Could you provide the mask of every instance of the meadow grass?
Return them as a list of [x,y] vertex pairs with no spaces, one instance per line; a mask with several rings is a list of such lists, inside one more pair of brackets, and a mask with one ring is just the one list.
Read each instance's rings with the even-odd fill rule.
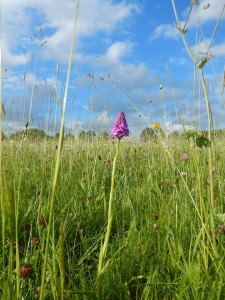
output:
[[[215,197],[213,211],[210,204],[210,189],[208,179],[207,149],[202,149],[188,145],[186,141],[168,142],[167,151],[158,144],[151,142],[134,142],[125,140],[121,143],[114,188],[114,215],[106,259],[109,263],[103,277],[103,299],[221,299],[225,296],[224,275],[224,245],[225,241],[223,207],[224,200],[223,161],[224,146],[218,143],[211,155],[217,170],[213,173]],[[100,245],[106,229],[112,167],[116,149],[114,142],[99,142],[86,143],[76,142],[65,143],[62,153],[62,161],[56,190],[44,288],[44,299],[96,299],[96,281],[97,277]],[[27,141],[13,142],[4,140],[2,150],[3,176],[1,232],[1,299],[39,299],[47,233],[51,194],[51,189],[58,150],[54,141],[31,142]],[[19,268],[26,262],[32,265],[33,273],[26,278],[22,278]],[[183,177],[176,170],[171,163],[168,152],[175,162]],[[215,223],[215,231],[211,232],[210,221],[211,213]],[[188,155],[188,160],[182,160],[184,150]],[[190,198],[190,193],[194,199],[196,208]],[[196,211],[197,206],[201,219]]]

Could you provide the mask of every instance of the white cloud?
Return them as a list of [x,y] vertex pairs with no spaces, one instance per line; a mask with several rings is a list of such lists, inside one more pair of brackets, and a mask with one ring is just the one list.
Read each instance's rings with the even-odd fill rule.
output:
[[126,54],[129,52],[130,48],[130,44],[127,42],[120,42],[120,41],[113,44],[108,48],[106,53],[105,55],[105,59],[111,61],[115,62],[119,60],[121,58]]
[[92,122],[93,127],[95,130],[102,131],[108,131],[112,126],[115,121],[115,120],[112,115],[108,115],[110,114],[106,111],[102,111]]
[[177,64],[183,66],[181,65],[186,65],[188,62],[187,58],[184,57],[180,58],[170,57],[168,61],[170,64]]
[[[204,39],[206,40],[202,41],[196,45],[190,47],[192,53],[197,54],[200,56],[204,56],[204,55],[208,50],[208,48],[210,44],[210,39]],[[213,57],[222,56],[224,57],[225,51],[225,42],[223,42],[221,43],[214,44],[213,42],[209,50],[208,55],[212,55]]]
[[13,122],[3,119],[2,124],[3,129],[4,133],[8,135],[8,134],[15,133],[13,132],[17,131],[21,130],[25,128],[25,124],[21,122],[13,121]]
[[3,38],[2,44],[2,48],[1,50],[3,54],[2,53],[3,65],[5,67],[12,66],[12,67],[20,65],[26,65],[30,61],[31,57],[30,53],[20,53],[22,54],[16,53],[11,52],[13,51],[9,51],[9,47],[7,47],[7,42],[6,44]]
[[[193,28],[197,26],[205,24],[210,21],[217,21],[222,11],[222,9],[224,5],[224,1],[218,0],[210,0],[212,1],[204,0],[200,0],[198,5],[194,5],[189,19],[186,28],[189,29]],[[173,39],[178,37],[179,36],[179,32],[176,27],[175,25],[169,24],[161,24],[156,27],[154,31],[150,37],[150,41],[157,39],[162,37],[168,39]],[[182,19],[180,16],[180,23],[181,27],[183,27],[186,21],[190,8],[190,6],[186,8],[182,14]],[[208,9],[204,9],[204,6],[208,3],[210,3],[210,7]],[[222,19],[225,19],[225,12],[224,10],[222,17]],[[175,16],[174,19],[175,21]]]
[[109,46],[109,48],[101,55],[95,55],[97,54],[89,55],[81,54],[81,61],[86,63],[102,73],[106,70],[111,74],[111,80],[117,84],[121,85],[125,88],[141,88],[146,87],[150,88],[151,85],[156,83],[158,75],[147,67],[144,62],[132,63],[122,61],[132,52],[133,48],[133,44],[128,41],[118,41]]
[[195,54],[202,54],[206,52],[208,48],[210,41],[210,39],[204,39],[204,40],[197,43],[198,44],[190,47],[191,51]]
[[[199,24],[203,25],[204,24],[210,21],[217,21],[222,11],[222,9],[224,5],[224,1],[218,0],[201,0],[203,1],[199,1],[199,6],[194,6],[193,8],[193,12],[190,17],[190,19],[188,23],[188,27],[194,27]],[[210,5],[208,9],[204,9],[204,6],[209,3]],[[222,19],[224,19],[225,17],[225,13],[223,13]]]
[[185,130],[189,130],[194,129],[194,126],[192,125],[185,125],[183,128],[183,125],[181,124],[173,124],[169,122],[167,123],[166,123],[165,127],[167,135],[168,134],[169,134],[175,131],[182,132],[184,132],[184,127],[185,129]]
[[[2,37],[5,45],[2,51],[3,65],[9,67],[28,63],[30,48],[33,43],[34,47],[33,33],[34,29],[32,26],[41,26],[47,32],[45,37],[40,37],[40,44],[46,40],[48,41],[43,48],[41,54],[48,59],[50,58],[62,63],[67,63],[72,34],[74,23],[75,1],[69,0],[62,1],[58,0],[42,0],[38,1],[14,0],[2,1]],[[78,42],[79,38],[92,36],[100,31],[106,32],[110,32],[116,29],[119,24],[126,20],[134,14],[140,12],[140,8],[135,4],[127,3],[123,1],[119,3],[113,3],[109,0],[86,0],[80,2],[80,7],[78,16],[77,31],[77,38],[76,42]],[[41,20],[42,24],[34,24],[34,19],[38,13],[38,20]]]
[[132,51],[133,45],[131,42],[127,41],[116,41],[109,46],[104,53],[100,55],[96,54],[91,54],[79,53],[79,56],[77,56],[77,61],[82,63],[86,63],[96,68],[109,68],[114,67],[112,68],[117,68],[118,66],[117,64]]
[[162,24],[158,26],[157,26],[152,35],[151,35],[149,40],[152,41],[161,37],[168,39],[177,39],[179,35],[179,33],[175,25],[167,24]]
[[225,43],[220,43],[222,44],[218,44],[214,46],[214,44],[211,48],[210,53],[212,53],[212,55],[219,55],[224,56],[225,54]]
[[[149,69],[146,64],[141,62],[133,63],[127,62],[127,57],[133,49],[133,45],[128,41],[117,41],[108,47],[103,55],[98,55],[94,54],[90,55],[81,54],[82,59],[81,61],[89,66],[89,73],[93,72],[94,78],[92,83],[90,83],[90,78],[85,75],[77,77],[76,83],[81,91],[82,88],[86,91],[90,89],[90,84],[94,86],[92,95],[94,112],[101,113],[103,105],[106,110],[110,110],[111,113],[116,113],[120,109],[124,109],[131,105],[112,87],[110,82],[113,82],[114,86],[117,87],[128,96],[130,100],[134,102],[141,110],[143,106],[147,106],[147,99],[151,98],[152,92],[150,92],[151,88],[155,86],[156,90],[154,94],[154,99],[158,97],[158,83],[160,80],[161,75],[156,72]],[[78,100],[79,109],[91,106],[88,103],[90,97],[86,97],[86,100],[82,99]],[[107,79],[109,72],[110,74],[109,83],[107,83]],[[105,79],[106,80],[99,80],[99,76]]]
[[65,129],[66,131],[71,130],[76,130],[74,131],[78,130],[79,131],[85,124],[85,122],[84,121],[76,120],[70,120],[70,119],[66,121],[65,124]]

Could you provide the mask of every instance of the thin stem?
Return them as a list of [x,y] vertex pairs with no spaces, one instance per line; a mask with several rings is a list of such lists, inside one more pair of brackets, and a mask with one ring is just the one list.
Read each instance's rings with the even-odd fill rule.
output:
[[172,3],[175,16],[177,22],[177,26],[181,27],[180,26],[180,24],[176,9],[176,7],[174,1],[175,0],[172,0]]
[[55,193],[58,179],[60,163],[61,161],[61,156],[63,143],[64,129],[64,120],[65,116],[67,99],[69,84],[70,74],[73,54],[75,37],[79,6],[79,0],[78,0],[75,12],[75,16],[74,27],[71,45],[70,52],[67,75],[64,98],[63,107],[63,112],[61,118],[61,124],[59,141],[59,145],[56,162],[53,183],[51,199],[50,205],[49,222],[46,243],[44,261],[42,272],[42,279],[41,286],[40,295],[39,299],[42,300],[44,296],[44,288],[46,272],[47,262],[49,247],[51,229],[51,225],[53,217]]
[[211,143],[212,140],[212,116],[211,111],[210,100],[208,95],[208,91],[207,90],[204,76],[202,68],[199,68],[199,71],[202,83],[203,90],[206,102],[207,111],[208,121],[208,138]]
[[220,15],[218,19],[212,35],[208,48],[206,53],[206,57],[208,55],[210,48],[216,32],[221,19],[225,8],[225,4],[224,4]]
[[[208,138],[211,143],[212,141],[212,116],[211,112],[210,101],[207,90],[203,72],[202,68],[199,68],[199,72],[201,77],[202,83],[202,85],[206,102],[207,111],[208,129]],[[211,145],[208,149],[209,153],[208,157],[209,161],[209,167],[210,185],[210,193],[211,205],[213,209],[214,194],[213,190],[213,186],[212,167],[212,160]]]
[[188,21],[190,17],[192,10],[193,6],[191,3],[191,7],[189,11],[188,16],[186,20],[185,24],[183,28],[183,31],[185,31]]
[[[203,71],[202,69],[204,65],[207,62],[207,58],[204,62],[204,59],[198,63],[191,52],[185,37],[185,33],[181,30],[179,30],[184,43],[186,49],[190,57],[198,68],[200,75],[205,98],[206,102],[207,113],[208,129],[208,138],[211,143],[212,139],[212,122],[213,124],[212,118],[212,114],[210,105],[210,101],[207,90]],[[210,177],[210,193],[211,207],[213,207],[214,195],[213,188],[212,167],[212,159],[211,144],[208,150],[209,175]],[[172,2],[173,7],[176,20],[177,20],[178,28],[179,29],[180,24],[175,5],[174,0],[171,0]],[[212,213],[210,215],[212,231],[214,228],[214,223]],[[218,21],[212,37],[213,38],[218,25],[221,17],[221,14],[220,17]],[[209,47],[209,49],[212,41],[212,40],[211,41]]]
[[37,46],[35,52],[34,67],[33,74],[32,89],[30,104],[29,114],[28,119],[29,124],[30,124],[32,112],[33,100],[34,96],[35,84],[35,75],[36,71],[37,55]]
[[106,253],[108,246],[111,230],[112,226],[113,214],[113,205],[112,207],[113,201],[114,184],[115,178],[115,174],[116,164],[119,152],[120,146],[120,139],[118,139],[116,153],[114,158],[113,165],[111,180],[111,187],[109,200],[108,213],[108,217],[107,228],[104,242],[101,246],[99,257],[98,273],[97,284],[97,291],[98,299],[102,299],[102,278],[104,266],[104,262]]
[[[180,33],[186,49],[190,57],[196,65],[196,58],[195,60],[194,56],[191,51],[188,45],[185,37],[185,33],[182,30],[179,30]],[[174,1],[175,0],[172,0],[172,3],[175,16],[177,22],[177,26],[178,30],[179,28],[181,29],[179,19],[177,13],[176,7]]]

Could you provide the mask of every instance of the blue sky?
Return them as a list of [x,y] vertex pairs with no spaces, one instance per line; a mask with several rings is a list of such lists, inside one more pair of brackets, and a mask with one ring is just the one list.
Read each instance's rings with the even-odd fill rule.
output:
[[[172,130],[181,128],[179,116],[187,127],[207,128],[207,117],[204,99],[198,73],[196,75],[194,84],[194,66],[185,49],[177,28],[171,0],[154,1],[148,0],[133,1],[103,0],[81,0],[78,16],[77,30],[67,106],[65,129],[76,134],[82,129],[105,130],[109,132],[114,121],[120,111],[124,111],[132,136],[137,136],[148,124],[142,115],[150,122],[159,121],[165,130]],[[6,131],[24,128],[26,121],[30,119],[30,126],[54,131],[59,128],[60,118],[60,110],[56,100],[57,89],[63,100],[76,0],[29,0],[2,0],[1,4],[3,100],[6,113],[2,123]],[[225,54],[225,14],[224,12],[210,50],[214,57],[204,67],[213,113],[215,126],[219,128],[225,127],[224,99],[221,93]],[[199,5],[194,5],[187,25],[188,31],[186,35],[191,50],[195,53],[198,45],[198,52],[204,52],[209,44],[210,39],[225,2],[221,0],[199,0]],[[180,22],[184,24],[191,6],[190,0],[175,1]],[[116,86],[137,107],[137,111],[115,88]],[[159,89],[160,84],[163,88]]]

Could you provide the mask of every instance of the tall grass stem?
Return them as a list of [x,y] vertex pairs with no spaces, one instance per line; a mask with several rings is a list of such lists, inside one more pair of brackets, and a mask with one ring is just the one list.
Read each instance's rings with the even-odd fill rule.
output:
[[61,124],[58,150],[56,162],[54,175],[52,189],[52,193],[50,203],[49,221],[48,228],[46,243],[45,248],[44,262],[42,272],[42,277],[41,284],[40,295],[39,299],[42,300],[44,297],[45,275],[46,276],[47,261],[49,249],[49,246],[52,222],[53,217],[54,205],[55,194],[57,183],[59,172],[59,170],[61,159],[62,150],[64,133],[64,123],[66,108],[67,99],[68,93],[69,83],[71,68],[73,56],[75,39],[76,33],[77,20],[78,16],[79,6],[80,1],[78,0],[75,12],[74,23],[73,33],[70,51],[70,53],[68,65],[67,78],[66,82],[64,98],[63,103],[63,107],[61,119]]

